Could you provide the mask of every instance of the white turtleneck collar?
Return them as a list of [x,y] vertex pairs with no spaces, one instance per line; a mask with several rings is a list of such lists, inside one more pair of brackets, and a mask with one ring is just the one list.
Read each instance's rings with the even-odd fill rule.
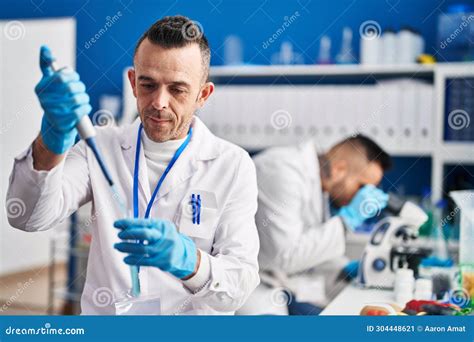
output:
[[186,138],[161,142],[155,142],[150,139],[145,132],[145,130],[142,130],[141,136],[148,172],[148,176],[151,192],[153,192],[155,186],[171,160],[176,151],[185,140]]
[[161,153],[167,153],[172,151],[172,156],[174,153],[185,140],[186,138],[179,139],[175,140],[170,140],[163,142],[156,142],[150,139],[146,134],[145,130],[142,130],[141,139],[142,139],[143,147],[145,152],[156,153],[160,154]]

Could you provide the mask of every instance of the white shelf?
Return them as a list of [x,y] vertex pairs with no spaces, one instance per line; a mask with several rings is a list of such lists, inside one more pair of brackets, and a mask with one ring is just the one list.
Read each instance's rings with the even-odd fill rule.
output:
[[474,143],[464,142],[444,142],[438,149],[438,153],[442,158],[445,163],[474,163]]
[[432,157],[433,153],[432,149],[424,148],[409,149],[391,148],[389,147],[385,150],[390,154],[395,156],[408,157]]
[[258,77],[285,76],[338,76],[391,75],[395,76],[406,75],[432,75],[435,71],[442,70],[448,70],[457,74],[463,74],[465,71],[474,69],[474,63],[470,62],[460,62],[456,63],[420,64],[390,65],[363,65],[359,64],[345,65],[251,65],[229,66],[215,66],[211,67],[210,74],[211,77]]
[[210,77],[264,77],[284,75],[285,76],[324,76],[329,75],[340,76],[363,75],[397,75],[404,74],[417,75],[415,74],[426,75],[432,74],[436,65],[422,65],[418,64],[396,65],[366,65],[355,64],[351,65],[266,65],[218,66],[212,67],[210,73]]
[[394,156],[427,156],[432,158],[432,167],[431,184],[433,191],[433,197],[437,199],[443,196],[444,165],[448,163],[474,163],[474,142],[447,142],[443,140],[444,125],[445,85],[446,79],[453,77],[474,77],[474,62],[459,62],[455,63],[440,63],[428,65],[413,64],[403,65],[267,65],[217,66],[211,68],[210,73],[211,79],[226,86],[228,80],[232,81],[240,79],[245,81],[236,84],[240,85],[243,83],[252,84],[252,79],[287,77],[300,78],[322,78],[338,80],[337,84],[345,84],[340,80],[360,79],[384,76],[399,78],[424,78],[432,81],[434,92],[434,102],[433,117],[434,125],[433,139],[431,144],[422,146],[398,146],[393,144],[386,147],[387,151]]

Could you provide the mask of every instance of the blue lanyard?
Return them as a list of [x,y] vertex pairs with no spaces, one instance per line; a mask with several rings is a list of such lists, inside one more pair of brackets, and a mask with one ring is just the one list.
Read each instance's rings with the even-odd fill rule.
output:
[[[190,126],[189,132],[184,142],[180,146],[175,153],[167,167],[164,172],[161,176],[155,189],[147,206],[146,212],[144,218],[148,218],[149,217],[154,200],[164,180],[171,169],[177,160],[188,144],[190,140],[192,133],[192,129]],[[134,218],[139,218],[138,193],[138,183],[139,167],[139,163],[141,144],[141,135],[143,127],[141,123],[138,132],[136,152],[135,161],[134,171],[133,190],[133,200]]]

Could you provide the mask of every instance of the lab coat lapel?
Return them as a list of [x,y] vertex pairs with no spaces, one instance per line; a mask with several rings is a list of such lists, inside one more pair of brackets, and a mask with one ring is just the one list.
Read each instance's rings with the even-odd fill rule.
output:
[[[133,178],[135,165],[135,161],[137,142],[138,132],[139,126],[141,122],[138,117],[131,127],[131,131],[127,134],[123,134],[121,144],[122,152],[127,166],[130,172],[132,179],[133,184]],[[147,168],[146,161],[144,153],[143,144],[140,149],[139,170],[139,202],[140,204],[143,200],[146,206],[151,197],[150,188],[148,178]]]

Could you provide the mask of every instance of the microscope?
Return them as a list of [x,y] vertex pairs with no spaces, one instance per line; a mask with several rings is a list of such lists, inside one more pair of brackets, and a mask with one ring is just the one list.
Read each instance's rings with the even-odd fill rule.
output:
[[358,281],[363,287],[394,288],[395,272],[400,268],[410,268],[414,270],[415,279],[418,275],[418,267],[422,259],[431,254],[431,249],[418,247],[410,246],[410,242],[417,238],[419,228],[427,221],[428,217],[422,209],[413,203],[408,201],[404,201],[390,193],[388,204],[385,210],[388,216],[377,222],[371,234],[370,239],[363,253],[358,273]]

